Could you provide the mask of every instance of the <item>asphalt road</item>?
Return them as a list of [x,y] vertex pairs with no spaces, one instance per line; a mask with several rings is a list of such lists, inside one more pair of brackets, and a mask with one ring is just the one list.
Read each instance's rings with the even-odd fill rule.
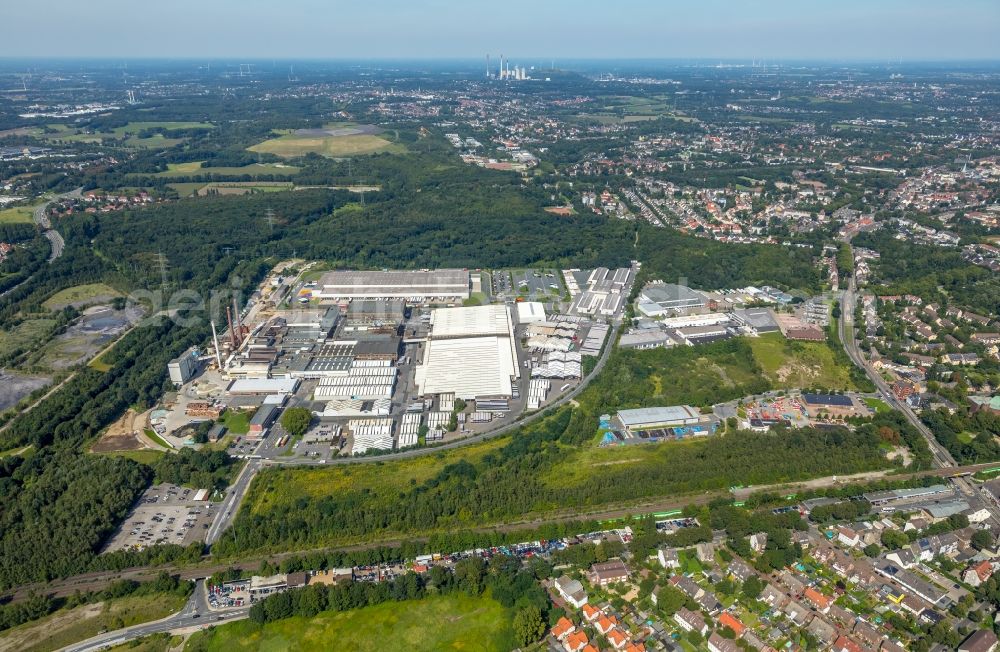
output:
[[157,633],[215,625],[222,621],[239,620],[248,617],[249,607],[214,610],[209,606],[204,580],[198,580],[192,595],[182,610],[163,619],[126,628],[103,633],[81,642],[62,648],[63,652],[89,652],[113,647],[135,639]]
[[51,243],[52,248],[49,259],[49,263],[61,256],[64,248],[64,241],[61,235],[54,229],[53,229],[46,213],[48,206],[59,200],[72,197],[80,197],[82,193],[82,187],[69,192],[58,195],[54,197],[45,203],[35,208],[33,212],[33,219],[36,224],[44,229],[44,233]]
[[891,407],[902,412],[915,428],[924,436],[937,466],[942,467],[953,467],[957,464],[948,451],[938,443],[930,429],[923,423],[906,402],[897,400],[888,384],[869,364],[858,347],[853,321],[856,304],[856,284],[852,274],[848,288],[841,293],[841,315],[838,327],[841,340],[848,355],[855,364],[864,371]]

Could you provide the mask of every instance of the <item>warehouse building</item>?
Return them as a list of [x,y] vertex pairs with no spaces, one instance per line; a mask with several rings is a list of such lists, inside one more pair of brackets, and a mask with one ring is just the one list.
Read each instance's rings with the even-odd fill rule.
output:
[[619,410],[615,418],[616,424],[627,438],[637,438],[643,440],[655,440],[667,438],[682,438],[686,436],[713,434],[718,425],[718,419],[712,414],[701,414],[698,409],[688,406],[659,407]]
[[273,395],[277,394],[286,395],[293,394],[298,388],[300,383],[299,379],[277,378],[272,379],[262,378],[234,380],[226,390],[231,395]]
[[435,270],[367,271],[336,271],[324,273],[312,295],[318,298],[331,300],[378,299],[398,299],[415,303],[434,302],[455,302],[470,298],[470,278],[468,270],[454,269]]
[[533,324],[545,322],[546,318],[544,307],[542,303],[538,302],[525,302],[516,303],[518,322],[520,324]]
[[468,400],[482,395],[512,397],[512,380],[519,377],[512,318],[509,307],[500,305],[437,309],[431,313],[431,334],[425,343],[422,364],[416,368],[415,381],[420,393],[425,396],[453,392],[456,397]]
[[656,282],[650,284],[643,288],[638,298],[637,307],[642,314],[649,317],[661,317],[671,315],[685,314],[689,312],[702,310],[706,307],[707,301],[704,295],[683,285]]

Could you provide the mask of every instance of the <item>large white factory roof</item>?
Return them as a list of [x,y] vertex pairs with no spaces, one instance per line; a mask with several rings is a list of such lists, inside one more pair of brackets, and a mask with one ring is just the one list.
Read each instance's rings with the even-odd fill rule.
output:
[[320,289],[313,293],[325,298],[396,298],[407,299],[423,297],[458,298],[468,298],[470,294],[468,270],[456,269],[441,269],[437,270],[365,271],[331,271],[323,275],[318,284]]
[[524,324],[544,322],[546,317],[543,304],[540,302],[521,302],[516,304],[517,309],[518,321],[520,324]]
[[423,364],[417,367],[415,381],[422,395],[452,393],[463,399],[494,395],[510,396],[512,392],[511,376],[517,375],[518,371],[513,340],[508,337],[487,336],[483,337],[469,337],[428,341],[425,346]]
[[496,336],[513,337],[510,310],[506,305],[487,305],[481,306],[434,309],[431,314],[431,339],[440,339],[462,337]]
[[702,418],[699,412],[690,406],[670,406],[666,407],[657,407],[619,410],[618,417],[624,426],[637,426],[653,424],[687,423],[697,421]]
[[295,392],[298,387],[300,381],[297,379],[275,378],[270,379],[264,378],[253,378],[234,380],[230,385],[227,391],[232,394],[291,394]]

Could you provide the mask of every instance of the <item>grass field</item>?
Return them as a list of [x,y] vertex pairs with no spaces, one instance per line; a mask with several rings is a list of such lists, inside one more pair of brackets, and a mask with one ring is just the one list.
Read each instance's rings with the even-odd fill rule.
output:
[[391,602],[346,612],[324,612],[312,618],[289,618],[261,626],[248,621],[240,621],[215,627],[192,636],[184,650],[202,652],[250,650],[263,652],[306,651],[325,649],[350,650],[357,652],[380,652],[386,650],[405,650],[412,652],[447,650],[505,651],[514,648],[510,612],[493,600],[456,594],[399,603]]
[[173,131],[197,129],[204,130],[215,129],[213,124],[201,122],[147,122],[139,121],[129,123],[106,132],[96,132],[92,133],[82,132],[64,124],[53,124],[47,126],[59,133],[42,135],[46,140],[85,143],[101,143],[107,140],[122,141],[126,146],[140,148],[168,148],[184,142],[184,137],[172,137],[159,133],[146,137],[138,137],[141,132],[152,129],[162,129],[169,133]]
[[32,207],[14,207],[0,210],[0,224],[29,223],[33,222],[32,212]]
[[384,501],[393,500],[403,488],[426,481],[439,472],[443,466],[463,460],[476,461],[507,443],[504,438],[497,438],[482,443],[407,460],[402,463],[394,462],[309,468],[299,467],[283,469],[279,472],[259,474],[248,495],[246,503],[252,513],[266,513],[274,509],[293,505],[302,496],[317,497],[350,492],[365,496],[367,500]]
[[876,398],[864,398],[863,400],[866,405],[877,413],[891,412],[891,408],[883,400]]
[[0,649],[17,650],[21,652],[32,652],[57,649],[93,636],[104,630],[112,630],[158,619],[180,610],[186,601],[185,597],[169,594],[158,594],[149,596],[129,597],[62,610],[41,619],[11,629],[0,634]]
[[236,176],[249,175],[261,175],[292,176],[298,173],[301,168],[293,166],[275,163],[257,163],[239,167],[204,167],[202,162],[187,162],[189,163],[168,164],[168,170],[152,175],[163,178],[174,178],[198,175]]
[[144,432],[147,437],[155,443],[160,446],[169,450],[174,448],[168,443],[154,431],[151,429],[146,429]]
[[44,301],[43,306],[50,310],[59,310],[70,304],[79,307],[88,303],[98,303],[107,301],[114,297],[120,296],[119,292],[113,288],[103,283],[94,283],[75,286],[61,290]]
[[[363,155],[381,152],[402,153],[407,150],[404,146],[380,135],[368,134],[334,135],[327,136],[313,135],[301,135],[294,133],[286,133],[274,138],[270,139],[249,147],[250,151],[274,154],[283,158],[291,158],[300,157],[310,153],[314,153],[333,158]],[[341,127],[345,125],[327,125],[332,128]]]
[[831,389],[855,389],[850,377],[850,369],[838,362],[834,352],[825,342],[797,342],[786,340],[780,333],[769,333],[757,338],[750,338],[749,342],[755,358],[769,381],[777,388],[802,388],[819,387]]
[[223,416],[223,420],[228,432],[234,433],[239,435],[246,434],[249,430],[249,423],[250,417],[247,412],[240,411],[228,410]]
[[22,322],[10,330],[0,330],[0,350],[5,351],[20,349],[32,348],[43,338],[47,337],[51,329],[57,322],[53,319],[30,319]]
[[172,648],[177,648],[184,640],[182,636],[174,635],[167,633],[157,633],[110,648],[110,652],[166,652]]

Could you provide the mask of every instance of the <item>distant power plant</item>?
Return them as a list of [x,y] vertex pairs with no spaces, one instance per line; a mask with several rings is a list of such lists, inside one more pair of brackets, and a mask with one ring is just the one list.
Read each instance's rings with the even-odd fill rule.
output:
[[490,79],[511,80],[527,80],[532,79],[528,76],[526,67],[511,66],[510,62],[501,54],[499,60],[499,68],[495,73],[491,70],[490,61],[490,55],[486,54],[486,78]]

